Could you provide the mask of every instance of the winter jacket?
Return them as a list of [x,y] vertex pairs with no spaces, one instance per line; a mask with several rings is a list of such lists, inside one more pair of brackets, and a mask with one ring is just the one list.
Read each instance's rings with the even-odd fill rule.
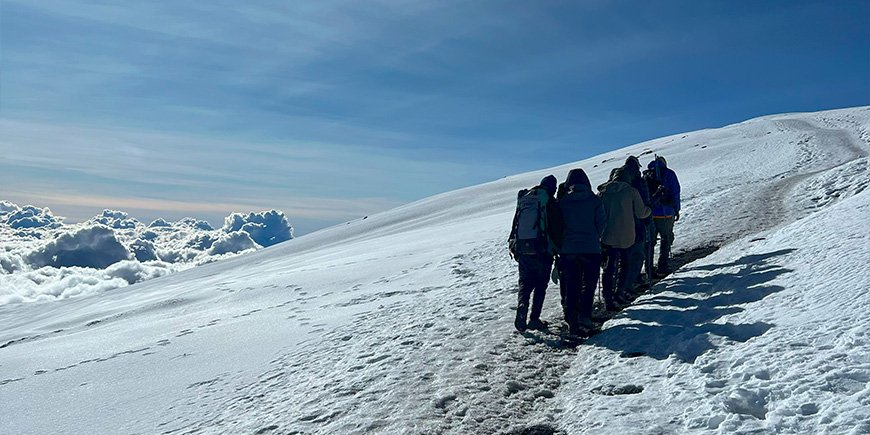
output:
[[606,226],[606,214],[601,200],[592,192],[590,183],[585,173],[581,170],[575,169],[570,172],[561,197],[558,202],[563,224],[563,239],[560,254],[595,254],[600,253],[600,240]]
[[[670,217],[675,215],[675,213],[680,211],[680,184],[674,171],[668,168],[664,162],[660,159],[656,159],[649,163],[648,170],[644,174],[651,186],[649,187],[653,207],[652,212],[652,216],[657,217]],[[660,195],[656,195],[652,186],[657,184],[662,186],[662,191]]]
[[644,205],[641,197],[637,190],[626,182],[614,180],[599,186],[599,196],[602,201],[607,217],[605,229],[601,242],[606,245],[617,248],[628,248],[636,242],[635,225],[635,219],[643,219],[649,217],[651,212],[650,207]]
[[[636,188],[645,206],[652,207],[648,185],[641,173],[639,164],[636,158],[629,157],[622,169],[626,175],[632,187]],[[636,240],[640,241],[644,239],[650,222],[650,217],[643,219],[636,219],[635,226]]]

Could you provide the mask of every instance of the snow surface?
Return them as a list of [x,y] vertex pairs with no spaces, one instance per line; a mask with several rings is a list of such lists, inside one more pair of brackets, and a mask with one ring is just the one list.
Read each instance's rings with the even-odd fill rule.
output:
[[292,239],[292,228],[283,212],[273,210],[249,214],[232,213],[225,220],[225,225],[217,231],[207,221],[185,218],[173,223],[159,218],[147,226],[122,211],[106,210],[84,223],[67,225],[49,209],[27,205],[22,207],[7,201],[0,201],[0,304],[48,301],[104,292],[199,265],[242,254]]
[[[768,116],[725,127],[661,138],[560,167],[523,174],[437,196],[242,256],[115,290],[49,303],[0,305],[0,433],[501,433],[535,426],[573,433],[870,433],[870,280],[865,269],[870,257],[868,170],[870,106],[814,113]],[[676,227],[675,251],[688,252],[715,244],[719,249],[671,274],[607,324],[602,333],[573,349],[541,336],[512,331],[517,273],[505,246],[517,189],[532,186],[550,172],[563,180],[570,168],[583,167],[598,184],[631,153],[648,162],[654,153],[666,156],[683,184],[683,213]],[[556,287],[551,287],[543,317],[556,321],[560,318]]]

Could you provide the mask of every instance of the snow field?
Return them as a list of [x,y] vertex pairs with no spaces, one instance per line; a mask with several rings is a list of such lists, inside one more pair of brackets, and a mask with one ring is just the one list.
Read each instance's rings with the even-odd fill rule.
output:
[[[667,433],[866,433],[870,428],[870,360],[866,325],[870,318],[870,278],[864,272],[870,253],[870,239],[862,216],[870,206],[870,192],[865,192],[822,212],[782,228],[762,240],[747,237],[674,274],[608,324],[606,330],[588,342],[596,350],[580,353],[565,379],[571,379],[558,398],[574,417],[566,428],[569,433],[630,430],[638,426]],[[599,385],[643,384],[644,390],[640,394],[597,398],[593,390]]]
[[[869,259],[865,219],[870,194],[866,193],[869,107],[806,114],[776,115],[726,127],[657,139],[580,162],[515,176],[437,196],[249,254],[104,293],[51,303],[0,305],[0,399],[0,432],[19,433],[436,433],[502,433],[538,424],[572,433],[742,433],[759,432],[860,433],[865,430],[868,387],[867,278],[860,273]],[[596,186],[631,153],[648,162],[654,153],[665,155],[684,186],[684,213],[677,225],[675,251],[689,251],[715,242],[722,248],[674,273],[605,326],[604,332],[575,349],[512,332],[517,270],[507,254],[506,241],[517,189],[532,186],[550,172],[563,180],[569,169],[582,166]],[[554,322],[561,318],[557,286],[550,286],[543,317]]]

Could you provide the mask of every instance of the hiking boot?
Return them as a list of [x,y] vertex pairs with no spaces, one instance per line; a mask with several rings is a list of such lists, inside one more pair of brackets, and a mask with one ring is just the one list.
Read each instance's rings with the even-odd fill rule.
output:
[[526,318],[527,310],[523,307],[518,307],[514,324],[516,329],[520,332],[525,332],[527,328]]
[[532,318],[528,323],[526,327],[531,330],[545,331],[548,330],[548,324],[536,318]]
[[585,336],[587,334],[587,330],[584,329],[578,325],[569,325],[569,327],[568,331],[570,335],[581,337]]
[[673,271],[669,265],[665,264],[660,264],[655,267],[654,271],[654,275],[659,276],[665,276],[673,272]]
[[585,330],[591,330],[595,329],[596,325],[588,318],[580,318],[576,323],[576,327],[578,327]]
[[666,269],[657,269],[654,274],[655,278],[659,279],[664,278],[670,274],[670,270]]

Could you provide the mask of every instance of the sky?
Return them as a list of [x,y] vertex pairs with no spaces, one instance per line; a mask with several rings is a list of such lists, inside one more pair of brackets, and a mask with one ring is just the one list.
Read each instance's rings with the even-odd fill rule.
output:
[[768,114],[822,110],[870,104],[870,1],[708,1],[704,2],[538,1],[255,1],[237,2],[0,0],[0,199],[48,207],[72,221],[86,219],[104,208],[121,209],[142,220],[194,216],[217,224],[232,211],[283,209],[299,235],[442,192],[577,160],[642,141],[681,132],[721,126]]

